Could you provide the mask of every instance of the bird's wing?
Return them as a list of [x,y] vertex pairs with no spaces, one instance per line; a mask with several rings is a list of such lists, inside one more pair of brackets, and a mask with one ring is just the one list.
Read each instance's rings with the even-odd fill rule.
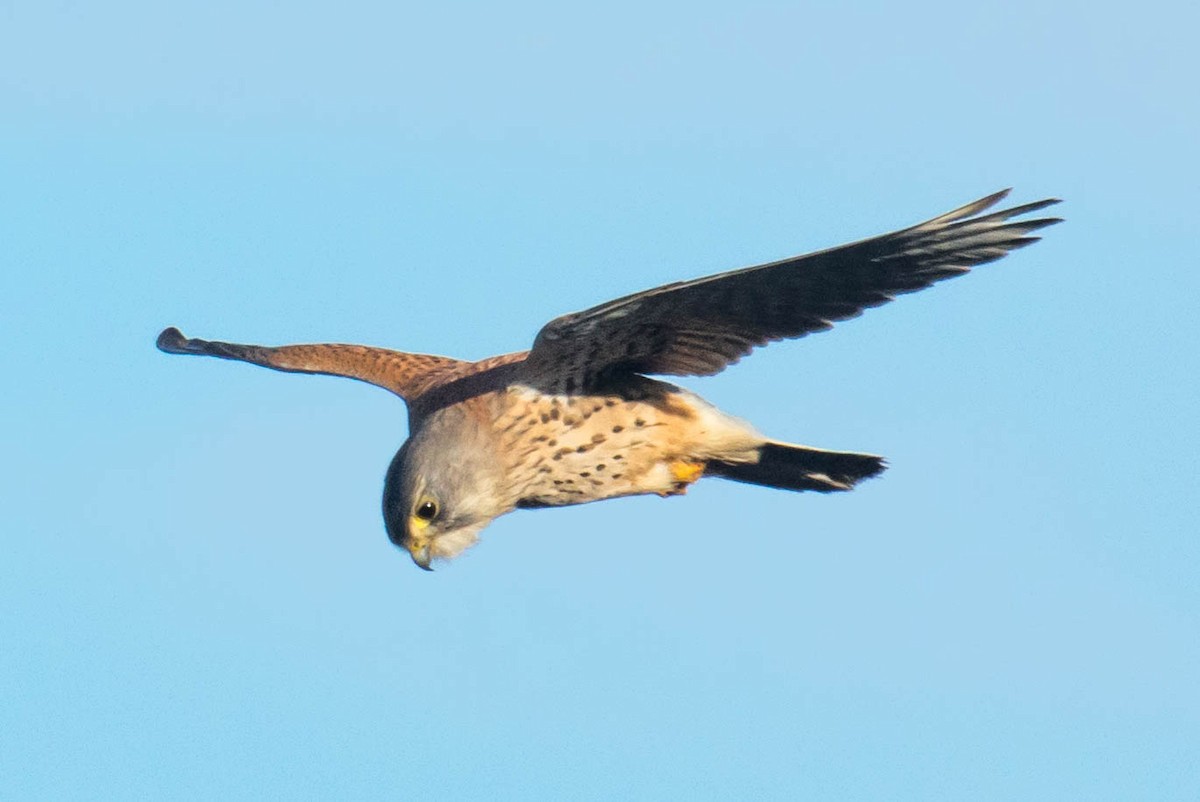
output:
[[402,352],[353,344],[313,344],[272,347],[238,344],[187,338],[177,328],[164,329],[157,339],[157,347],[166,353],[204,355],[246,362],[286,372],[333,375],[355,379],[384,388],[410,402],[431,389],[468,371],[473,364],[446,357]]
[[648,290],[550,321],[538,334],[524,369],[527,380],[549,390],[571,393],[599,384],[621,373],[712,376],[758,347],[779,339],[796,338],[831,328],[833,323],[858,316],[862,311],[960,274],[1039,239],[1030,233],[1059,221],[1058,217],[1012,220],[1059,202],[1048,199],[982,215],[1009,193],[1007,189],[910,228],[823,251]]

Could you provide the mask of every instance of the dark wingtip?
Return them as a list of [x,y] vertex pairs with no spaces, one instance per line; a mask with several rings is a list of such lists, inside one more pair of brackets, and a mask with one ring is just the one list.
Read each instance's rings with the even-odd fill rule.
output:
[[985,209],[994,205],[1007,198],[1013,191],[1013,187],[1007,187],[995,192],[976,202]]
[[1009,210],[1007,212],[1010,217],[1015,217],[1031,213],[1061,203],[1063,199],[1057,198],[1048,198],[1020,205]]
[[156,345],[158,349],[166,353],[179,354],[188,353],[188,340],[177,327],[168,327],[159,334],[156,341]]

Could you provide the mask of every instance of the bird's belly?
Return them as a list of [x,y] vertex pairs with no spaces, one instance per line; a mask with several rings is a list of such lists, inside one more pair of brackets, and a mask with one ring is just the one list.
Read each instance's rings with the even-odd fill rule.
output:
[[642,451],[599,447],[583,453],[566,453],[558,459],[550,458],[523,490],[522,496],[524,501],[547,506],[561,506],[645,493],[667,493],[674,488],[666,462],[649,449]]
[[[633,400],[617,396],[547,396],[514,389],[510,391],[511,410],[508,421],[501,429],[508,435],[502,445],[510,459],[525,466],[514,475],[514,492],[520,506],[563,506],[623,496],[652,493],[664,495],[679,493],[700,474],[679,466],[701,465],[709,454],[707,445],[728,440],[729,430],[738,432],[738,439],[756,440],[752,429],[688,394]],[[714,419],[722,429],[714,432]]]

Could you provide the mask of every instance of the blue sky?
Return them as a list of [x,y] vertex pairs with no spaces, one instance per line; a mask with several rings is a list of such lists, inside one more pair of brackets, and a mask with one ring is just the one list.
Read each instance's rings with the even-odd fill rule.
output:
[[[481,798],[1194,799],[1200,784],[1200,555],[1195,474],[1200,278],[1195,259],[1197,14],[1194,4],[970,3],[536,6],[38,2],[0,8],[0,364],[4,369],[0,528],[0,795],[16,798]],[[351,341],[472,358],[523,348],[548,318],[647,286],[796,254],[906,225],[1011,184],[1016,202],[1060,195],[1066,223],[1012,258],[799,342],[773,346],[718,377],[686,383],[774,437],[887,455],[893,468],[852,494],[822,498],[706,481],[681,500],[637,499],[503,517],[468,556],[427,576],[387,542],[378,510],[383,471],[407,429],[401,404],[373,387],[158,354],[151,343],[165,324],[195,336],[261,343]]]

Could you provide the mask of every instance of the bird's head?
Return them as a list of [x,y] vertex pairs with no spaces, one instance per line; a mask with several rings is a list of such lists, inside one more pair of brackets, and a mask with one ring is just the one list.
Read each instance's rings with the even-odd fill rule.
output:
[[502,476],[494,460],[489,460],[488,439],[462,415],[450,414],[430,418],[397,452],[387,472],[383,497],[383,513],[389,540],[408,552],[419,567],[430,571],[432,560],[453,558],[477,542],[479,532],[497,516],[513,508],[502,499]]

